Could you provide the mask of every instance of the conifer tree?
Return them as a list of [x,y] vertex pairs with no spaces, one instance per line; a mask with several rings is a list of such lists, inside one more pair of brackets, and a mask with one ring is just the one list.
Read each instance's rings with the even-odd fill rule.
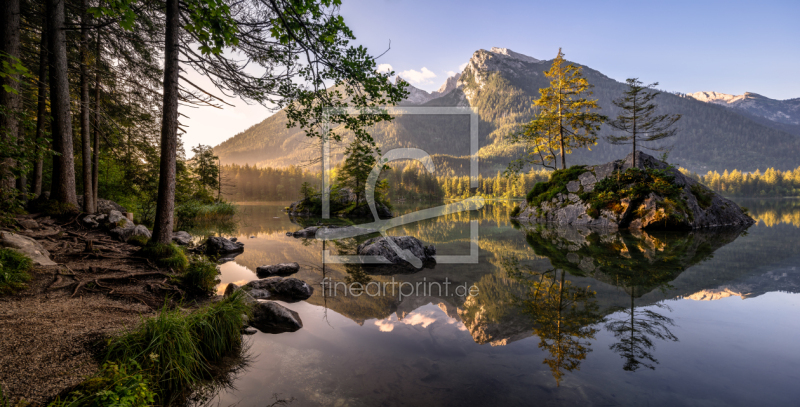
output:
[[678,130],[672,126],[681,118],[681,114],[667,115],[655,115],[657,105],[652,101],[660,92],[652,90],[658,83],[645,85],[636,78],[627,78],[628,89],[621,98],[611,102],[622,110],[616,119],[609,121],[608,125],[624,134],[619,136],[613,135],[605,136],[608,142],[615,145],[631,144],[633,149],[633,166],[636,165],[636,155],[637,145],[655,151],[665,150],[665,146],[657,146],[650,143],[675,136]]
[[561,168],[566,169],[566,156],[575,148],[583,148],[596,144],[597,134],[606,117],[595,112],[599,107],[596,99],[588,99],[587,96],[592,95],[592,87],[583,76],[581,67],[566,63],[563,52],[559,48],[559,52],[550,69],[543,74],[550,79],[550,87],[540,89],[541,96],[533,105],[539,110],[535,118],[524,126],[523,131],[511,136],[511,143],[524,143],[527,148],[524,156],[512,162],[509,166],[509,173],[519,173],[527,163],[556,169],[556,159],[560,156]]

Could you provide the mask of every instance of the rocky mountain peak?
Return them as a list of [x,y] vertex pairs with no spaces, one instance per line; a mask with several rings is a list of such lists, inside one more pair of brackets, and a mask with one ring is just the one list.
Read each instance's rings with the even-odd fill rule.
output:
[[501,55],[507,56],[521,61],[532,63],[538,63],[542,61],[529,56],[515,52],[507,48],[491,47],[490,52]]

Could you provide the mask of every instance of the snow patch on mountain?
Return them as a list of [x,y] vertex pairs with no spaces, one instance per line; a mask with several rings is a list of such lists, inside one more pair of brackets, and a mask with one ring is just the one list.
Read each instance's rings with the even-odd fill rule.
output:
[[537,63],[542,61],[529,56],[515,52],[507,48],[491,47],[490,52],[497,54],[503,55],[520,60],[526,62]]

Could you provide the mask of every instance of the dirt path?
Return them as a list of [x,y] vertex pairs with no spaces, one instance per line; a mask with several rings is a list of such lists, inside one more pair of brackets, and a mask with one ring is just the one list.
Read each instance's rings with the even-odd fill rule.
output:
[[89,230],[68,219],[62,223],[39,217],[40,228],[18,232],[38,240],[59,266],[37,267],[32,274],[33,278],[26,290],[10,296],[0,296],[0,381],[6,396],[13,400],[21,398],[35,405],[42,405],[64,390],[79,383],[98,369],[96,356],[101,353],[104,339],[121,331],[135,327],[141,321],[141,317],[151,315],[171,297],[176,298],[183,295],[180,289],[170,283],[171,270],[159,270],[146,259],[137,257],[138,247],[115,241],[99,230]]

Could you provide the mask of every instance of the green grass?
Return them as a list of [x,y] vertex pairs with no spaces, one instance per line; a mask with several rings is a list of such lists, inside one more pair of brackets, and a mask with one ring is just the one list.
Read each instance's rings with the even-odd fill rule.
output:
[[219,272],[215,263],[203,257],[198,256],[192,258],[186,271],[181,278],[183,285],[196,292],[208,295],[213,294],[218,281],[218,276]]
[[27,287],[25,283],[32,278],[28,273],[32,268],[33,264],[32,260],[23,254],[8,248],[0,248],[0,294],[12,294]]
[[140,235],[135,235],[130,237],[127,241],[127,243],[135,246],[142,247],[146,246],[149,240],[146,236]]
[[189,265],[188,259],[183,249],[173,243],[167,244],[148,242],[141,250],[142,255],[154,261],[157,266],[161,267],[170,268],[179,271],[185,271]]
[[189,201],[178,206],[175,211],[176,219],[179,228],[185,228],[190,227],[198,223],[213,221],[224,221],[234,216],[237,212],[237,208],[234,204],[226,202],[219,202],[208,204],[199,203],[194,201]]
[[189,313],[179,309],[169,310],[164,308],[155,317],[144,319],[138,329],[110,340],[106,361],[132,360],[140,365],[145,373],[151,377],[162,404],[186,394],[192,387],[209,378],[211,365],[241,347],[241,336],[240,331],[249,308],[240,292]]

